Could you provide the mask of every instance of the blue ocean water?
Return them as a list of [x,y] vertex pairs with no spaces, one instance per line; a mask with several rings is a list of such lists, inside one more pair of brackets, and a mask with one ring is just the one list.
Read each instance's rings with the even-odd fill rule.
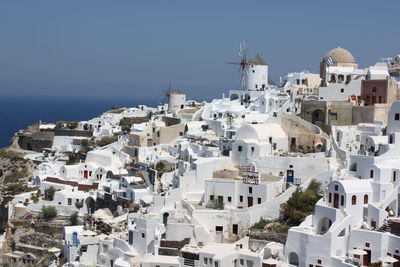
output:
[[88,120],[110,109],[114,106],[127,107],[132,107],[141,104],[153,106],[159,103],[159,99],[149,99],[130,97],[73,97],[51,96],[0,96],[0,148],[8,146],[12,137],[15,132],[39,121],[46,122],[54,122],[62,120],[68,121],[77,120]]

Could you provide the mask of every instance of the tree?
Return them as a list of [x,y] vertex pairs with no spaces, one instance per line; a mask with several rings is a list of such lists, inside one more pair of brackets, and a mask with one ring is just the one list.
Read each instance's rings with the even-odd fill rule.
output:
[[300,224],[306,217],[314,212],[316,202],[321,198],[320,184],[317,180],[312,180],[306,190],[303,191],[302,188],[298,187],[291,197],[286,202],[281,204],[280,216],[280,220],[285,222],[291,226],[296,226]]
[[54,187],[49,187],[51,188],[48,188],[44,190],[45,200],[53,201],[56,190]]
[[47,207],[43,206],[42,210],[43,214],[43,218],[46,220],[50,220],[56,217],[57,217],[57,211],[55,207],[53,206],[49,206]]

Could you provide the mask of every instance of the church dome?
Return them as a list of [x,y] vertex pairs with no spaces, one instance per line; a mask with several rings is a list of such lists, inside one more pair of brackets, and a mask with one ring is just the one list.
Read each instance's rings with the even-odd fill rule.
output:
[[333,63],[339,64],[342,63],[351,63],[355,64],[356,63],[354,58],[352,54],[347,50],[343,48],[339,47],[337,47],[327,52],[323,58],[324,61],[331,57],[333,61]]

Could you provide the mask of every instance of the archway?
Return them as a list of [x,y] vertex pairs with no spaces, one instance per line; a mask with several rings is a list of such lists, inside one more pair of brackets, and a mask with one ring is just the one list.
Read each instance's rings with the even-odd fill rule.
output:
[[238,94],[233,94],[230,96],[230,100],[232,101],[238,99],[239,99],[239,98]]
[[166,225],[168,221],[169,213],[167,213],[167,212],[163,214],[163,224]]
[[312,112],[312,122],[314,125],[317,121],[317,123],[325,124],[325,114],[322,110],[318,109]]
[[89,198],[86,198],[85,202],[87,210],[87,211],[89,214],[93,214],[95,211],[95,200],[91,197],[87,197]]
[[299,266],[299,260],[298,256],[295,252],[291,252],[289,255],[289,263],[290,265]]
[[332,222],[328,217],[324,217],[320,219],[318,223],[317,233],[321,235],[325,234],[329,229],[332,224]]

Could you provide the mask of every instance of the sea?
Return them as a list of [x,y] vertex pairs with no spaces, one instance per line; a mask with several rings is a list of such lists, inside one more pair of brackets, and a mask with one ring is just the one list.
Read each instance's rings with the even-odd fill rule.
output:
[[0,149],[9,145],[14,133],[21,129],[25,129],[29,125],[42,121],[43,122],[54,123],[58,121],[77,121],[88,120],[97,116],[113,107],[133,107],[140,104],[151,106],[157,106],[159,99],[128,97],[101,97],[57,96],[0,96]]

